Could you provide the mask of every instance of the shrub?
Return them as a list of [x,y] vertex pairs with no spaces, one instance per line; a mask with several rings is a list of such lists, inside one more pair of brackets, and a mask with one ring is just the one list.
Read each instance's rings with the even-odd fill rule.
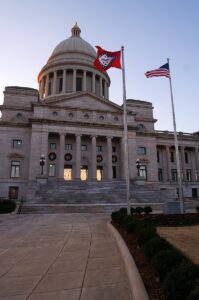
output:
[[198,206],[194,209],[196,209],[197,213],[199,213],[199,206]]
[[121,208],[121,209],[117,211],[112,213],[111,216],[112,220],[118,224],[121,225],[123,221],[123,220],[127,215],[127,209],[125,208]]
[[141,214],[142,214],[144,210],[143,209],[142,207],[136,207],[135,209],[135,213],[140,215]]
[[148,214],[152,213],[152,208],[149,206],[145,206],[143,210],[146,215],[150,215]]
[[2,199],[4,200],[0,200],[0,212],[1,214],[5,213],[9,213],[15,210],[16,206],[16,202],[12,200],[6,200]]
[[133,216],[136,212],[136,209],[132,207],[131,208],[131,213]]
[[141,246],[147,243],[148,241],[156,236],[156,231],[155,227],[144,227],[146,228],[142,228],[138,230],[137,229],[138,244]]
[[138,225],[138,223],[139,221],[135,218],[132,216],[127,215],[127,216],[123,219],[122,226],[125,230],[127,233],[134,232],[136,229]]
[[147,242],[144,246],[144,250],[146,258],[150,261],[156,253],[157,253],[162,250],[170,250],[174,248],[164,239],[158,236],[157,236]]
[[188,296],[194,288],[196,286],[198,278],[199,278],[199,267],[195,265],[190,262],[186,261],[187,262],[183,262],[170,272],[167,276],[165,282],[167,293],[167,300],[187,300]]
[[184,258],[184,256],[178,251],[174,249],[173,250],[169,249],[171,250],[162,250],[155,254],[151,262],[161,282],[162,281],[163,281],[168,273],[177,265],[181,263]]
[[199,285],[197,286],[192,290],[187,299],[188,300],[198,300],[199,298]]

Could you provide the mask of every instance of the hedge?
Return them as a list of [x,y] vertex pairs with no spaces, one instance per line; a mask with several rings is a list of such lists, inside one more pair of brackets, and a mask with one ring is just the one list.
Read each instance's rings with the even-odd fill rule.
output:
[[4,200],[0,200],[0,214],[9,213],[15,210],[16,206],[16,202],[12,200],[6,200],[2,199]]

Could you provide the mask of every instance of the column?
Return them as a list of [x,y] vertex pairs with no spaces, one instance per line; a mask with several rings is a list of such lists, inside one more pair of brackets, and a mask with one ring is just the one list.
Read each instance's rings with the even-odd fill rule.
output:
[[196,163],[197,177],[197,181],[199,181],[199,158],[198,147],[195,147],[195,159]]
[[183,181],[187,181],[186,174],[186,169],[185,160],[185,156],[184,147],[183,146],[179,147],[181,148],[181,159],[182,167]]
[[49,96],[48,95],[49,79],[49,73],[46,77],[46,81],[45,92],[45,97]]
[[93,72],[92,77],[92,93],[95,93],[95,75]]
[[60,134],[60,138],[59,153],[59,178],[62,179],[64,178],[64,161],[65,145],[65,134],[61,133]]
[[108,99],[108,88],[106,80],[104,83],[105,95],[105,99]]
[[171,173],[170,158],[170,146],[166,146],[166,151],[167,165],[167,180],[170,181],[171,179]]
[[55,95],[56,94],[57,80],[57,71],[54,71],[53,84],[53,89],[52,94]]
[[113,175],[112,174],[112,137],[107,137],[107,179],[110,179],[111,180]]
[[87,81],[86,83],[86,75],[87,73],[84,69],[83,76],[83,91],[86,91],[87,90],[86,85]]
[[43,99],[44,91],[44,78],[42,78],[41,83],[40,97],[42,99]]
[[191,172],[191,181],[196,181],[196,166],[194,162],[195,162],[194,157],[194,152],[193,150],[195,149],[191,148],[190,151],[190,158]]
[[42,128],[41,139],[41,155],[44,155],[45,159],[45,163],[43,167],[43,174],[44,176],[48,176],[48,137],[49,133],[47,129],[47,128],[43,127],[45,128]]
[[76,172],[75,177],[76,179],[80,179],[80,175],[81,159],[81,135],[77,134],[76,137]]
[[76,92],[76,69],[73,69],[73,92]]
[[66,93],[66,70],[63,70],[63,80],[62,93]]
[[102,80],[101,75],[99,80],[100,90],[100,97],[102,97]]
[[96,136],[92,136],[92,155],[91,164],[92,162],[91,169],[91,178],[94,180],[96,180],[97,164],[97,160],[96,155],[97,157],[96,148]]

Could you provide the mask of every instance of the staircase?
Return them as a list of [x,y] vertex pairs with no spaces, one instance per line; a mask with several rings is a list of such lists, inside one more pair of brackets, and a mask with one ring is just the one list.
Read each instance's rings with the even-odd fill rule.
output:
[[[82,212],[95,213],[110,212],[126,205],[126,186],[124,181],[115,180],[99,182],[87,181],[59,181],[48,182],[45,186],[35,182],[29,183],[27,199],[22,208],[22,213],[61,213]],[[142,185],[141,186],[131,183],[130,186],[130,198],[131,206],[141,206],[150,205],[155,210],[162,211],[162,204],[169,199],[165,192],[167,191],[159,191],[152,189],[148,186]]]

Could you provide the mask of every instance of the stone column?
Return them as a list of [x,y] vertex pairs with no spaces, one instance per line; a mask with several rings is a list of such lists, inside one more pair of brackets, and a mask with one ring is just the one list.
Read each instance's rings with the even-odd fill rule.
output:
[[110,179],[111,180],[113,176],[112,171],[112,137],[107,137],[107,179]]
[[81,159],[81,135],[77,134],[76,137],[76,172],[75,177],[76,179],[80,179],[80,175]]
[[92,77],[92,93],[95,93],[95,75],[93,72]]
[[92,156],[91,163],[92,161],[91,170],[91,178],[94,180],[96,180],[97,164],[97,160],[96,155],[97,157],[96,148],[96,136],[92,136]]
[[87,88],[86,87],[87,82],[86,81],[86,77],[87,73],[84,69],[83,76],[83,91],[86,91]]
[[105,99],[108,99],[108,88],[106,80],[104,83],[105,95]]
[[47,128],[43,127],[45,128],[42,128],[41,139],[41,155],[44,155],[45,159],[45,163],[43,167],[43,174],[44,176],[48,176],[48,137],[49,133],[47,129]]
[[199,156],[198,147],[195,147],[195,159],[196,163],[197,177],[197,181],[199,181]]
[[99,80],[100,90],[100,97],[102,97],[102,80],[101,75]]
[[196,177],[195,173],[196,175],[196,169],[197,171],[194,158],[194,153],[193,149],[194,151],[193,147],[190,151],[190,157],[191,171],[191,181],[196,181]]
[[49,73],[46,77],[46,81],[45,92],[45,97],[48,96],[49,80]]
[[76,92],[76,69],[73,69],[73,92]]
[[124,137],[121,137],[120,140],[120,149],[121,157],[120,161],[121,165],[120,167],[121,175],[121,179],[125,180],[126,177],[125,172],[125,156],[124,147],[125,143],[124,141]]
[[166,146],[166,151],[167,165],[167,180],[170,181],[171,179],[171,172],[170,157],[170,146]]
[[64,161],[65,145],[65,134],[61,133],[60,134],[60,138],[59,153],[59,178],[62,179],[64,178]]
[[66,93],[66,70],[63,70],[63,80],[62,93]]
[[41,83],[40,97],[42,99],[43,99],[44,91],[44,78],[42,78]]
[[54,71],[53,84],[53,89],[52,94],[55,95],[56,94],[57,80],[57,71]]
[[184,148],[185,147],[181,146],[181,160],[182,166],[181,164],[182,167],[183,181],[187,181],[186,175],[186,171],[185,158],[185,153]]

